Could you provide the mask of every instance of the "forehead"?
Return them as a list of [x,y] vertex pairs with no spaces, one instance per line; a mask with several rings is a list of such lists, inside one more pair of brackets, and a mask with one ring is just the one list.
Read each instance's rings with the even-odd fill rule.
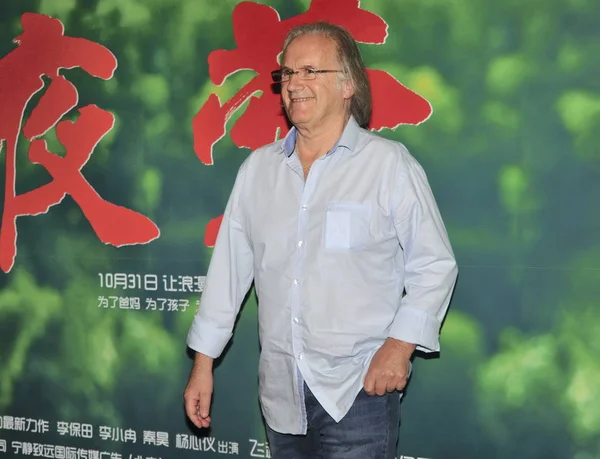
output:
[[335,41],[322,35],[303,35],[293,40],[286,48],[282,63],[284,67],[296,68],[309,65],[313,65],[335,63],[337,60],[337,51]]

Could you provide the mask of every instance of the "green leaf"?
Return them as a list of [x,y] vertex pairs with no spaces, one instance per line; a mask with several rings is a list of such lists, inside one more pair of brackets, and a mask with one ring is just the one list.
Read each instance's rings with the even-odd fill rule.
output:
[[523,56],[515,55],[508,55],[494,59],[489,65],[486,77],[487,86],[494,93],[500,95],[508,95],[517,92],[521,87],[534,73],[533,64]]
[[557,101],[557,109],[565,127],[573,134],[579,134],[596,127],[594,119],[600,116],[600,95],[588,91],[580,90],[569,90],[562,94]]

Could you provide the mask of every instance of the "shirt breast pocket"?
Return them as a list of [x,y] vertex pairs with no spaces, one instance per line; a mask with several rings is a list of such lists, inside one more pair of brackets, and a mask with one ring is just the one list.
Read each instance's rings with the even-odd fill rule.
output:
[[345,201],[331,202],[327,208],[324,235],[324,245],[326,249],[339,251],[352,250],[358,250],[366,247],[369,241],[370,227],[370,219],[371,209],[369,204]]

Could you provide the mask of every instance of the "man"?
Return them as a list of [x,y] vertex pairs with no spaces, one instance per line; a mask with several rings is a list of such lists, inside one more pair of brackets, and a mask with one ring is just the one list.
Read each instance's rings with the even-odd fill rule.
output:
[[427,351],[439,350],[438,334],[458,273],[447,235],[423,170],[402,145],[383,139],[364,129],[371,113],[371,96],[366,72],[357,45],[346,30],[324,22],[295,27],[284,42],[281,69],[272,73],[275,81],[281,83],[282,102],[293,127],[285,139],[255,150],[241,166],[221,224],[199,310],[188,335],[188,345],[197,353],[184,398],[187,415],[198,428],[210,426],[209,408],[213,389],[212,361],[220,355],[231,336],[235,318],[253,279],[259,302],[259,332],[261,348],[259,367],[260,399],[273,459],[394,459],[398,432],[400,397],[410,373],[410,359],[415,347]]

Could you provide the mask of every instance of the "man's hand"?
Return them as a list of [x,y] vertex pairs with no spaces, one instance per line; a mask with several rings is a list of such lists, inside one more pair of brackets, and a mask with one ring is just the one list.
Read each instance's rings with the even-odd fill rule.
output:
[[197,353],[187,386],[184,393],[185,407],[186,413],[193,424],[199,428],[206,428],[210,426],[211,418],[209,417],[211,400],[213,389],[213,359],[203,354]]
[[364,381],[364,388],[368,395],[377,395],[382,396],[387,392],[391,392],[395,390],[402,391],[406,385],[410,369],[410,358],[416,346],[393,338],[388,338],[380,348],[374,355]]

